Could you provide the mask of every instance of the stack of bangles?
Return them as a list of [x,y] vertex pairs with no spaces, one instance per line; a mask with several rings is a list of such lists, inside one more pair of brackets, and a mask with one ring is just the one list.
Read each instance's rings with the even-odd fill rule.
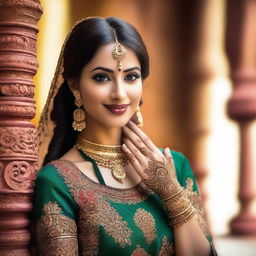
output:
[[194,216],[195,212],[195,211],[189,199],[187,198],[186,193],[183,188],[180,188],[178,192],[177,192],[173,195],[169,197],[165,198],[162,199],[163,202],[168,214],[168,216],[170,219],[170,225],[174,228],[176,228],[188,221]]

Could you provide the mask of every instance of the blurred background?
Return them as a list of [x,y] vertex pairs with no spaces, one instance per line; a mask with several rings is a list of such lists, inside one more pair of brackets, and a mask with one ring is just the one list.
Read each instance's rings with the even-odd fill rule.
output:
[[37,58],[40,64],[35,80],[36,87],[35,96],[37,104],[37,114],[33,121],[37,125],[46,99],[62,44],[66,35],[76,21],[89,16],[116,16],[124,19],[135,26],[146,43],[150,57],[150,75],[144,84],[144,90],[142,111],[145,124],[143,129],[159,147],[169,147],[186,155],[189,159],[198,181],[206,210],[210,227],[215,239],[216,246],[221,255],[256,255],[256,166],[255,162],[256,150],[256,37],[256,1],[198,0],[194,1],[148,0],[40,0],[44,11],[39,23]]

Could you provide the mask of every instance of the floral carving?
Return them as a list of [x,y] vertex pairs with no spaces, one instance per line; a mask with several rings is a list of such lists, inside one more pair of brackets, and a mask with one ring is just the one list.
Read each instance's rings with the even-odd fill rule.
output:
[[22,191],[28,190],[32,188],[34,184],[33,180],[35,179],[35,171],[33,167],[28,162],[22,161],[13,161],[6,165],[4,172],[4,175],[5,181],[9,187],[15,190]]
[[[0,48],[1,52],[0,61],[0,93],[1,97],[0,102],[0,153],[1,157],[0,166],[0,170],[2,181],[0,184],[0,218],[5,218],[3,224],[6,234],[5,236],[0,236],[0,255],[17,256],[31,256],[29,247],[31,235],[28,229],[28,214],[32,209],[32,195],[35,176],[38,166],[36,165],[38,148],[37,143],[37,135],[33,124],[28,121],[35,116],[35,101],[33,100],[34,92],[33,77],[37,71],[38,65],[36,58],[36,35],[38,31],[37,23],[42,13],[42,8],[39,0],[4,0],[0,2]],[[10,210],[13,214],[9,214]]]
[[[30,38],[24,36],[20,36],[8,34],[9,35],[2,35],[0,38],[0,47],[3,48],[8,48],[17,49],[28,50],[32,52],[32,54],[34,54],[36,50],[35,45],[35,37],[33,40]],[[15,33],[14,30],[13,33]]]
[[9,55],[4,55],[0,56],[0,63],[5,63],[5,65],[12,66],[21,66],[24,70],[24,68],[28,69],[28,65],[29,67],[30,65],[29,70],[36,72],[36,71],[38,67],[38,63],[35,57],[25,56],[27,57],[20,55],[13,55],[7,54]]
[[11,20],[14,22],[25,23],[33,25],[36,25],[42,13],[42,9],[39,2],[37,1],[31,1],[21,0],[19,1],[11,0],[0,1],[0,11],[1,9],[0,16],[1,17],[0,21],[9,20],[10,20],[10,16],[12,17]]
[[33,128],[14,128],[8,127],[10,128],[0,128],[0,154],[24,154],[33,156],[37,156],[38,147],[37,142],[37,137],[36,130]]
[[0,115],[3,116],[18,116],[24,117],[30,119],[32,119],[35,115],[35,106],[27,106],[9,105],[0,105]]
[[31,83],[31,85],[20,84],[17,81],[17,84],[7,84],[1,85],[0,83],[0,94],[7,96],[16,96],[31,97],[31,99],[34,95],[34,87]]

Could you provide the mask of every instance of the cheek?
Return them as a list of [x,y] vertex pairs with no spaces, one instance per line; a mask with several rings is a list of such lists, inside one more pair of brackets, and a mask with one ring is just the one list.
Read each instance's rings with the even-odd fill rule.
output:
[[133,100],[135,104],[138,104],[142,96],[142,85],[138,85],[136,86],[129,91],[130,99]]
[[86,87],[82,92],[82,96],[84,104],[85,105],[89,105],[88,103],[92,104],[97,102],[102,101],[102,100],[105,96],[105,92],[102,90],[97,90],[97,88],[93,87]]

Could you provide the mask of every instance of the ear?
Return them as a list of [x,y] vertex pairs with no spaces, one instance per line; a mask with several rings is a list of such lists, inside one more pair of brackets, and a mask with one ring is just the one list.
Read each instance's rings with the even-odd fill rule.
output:
[[78,90],[78,85],[79,85],[77,80],[75,79],[68,79],[67,82],[70,89],[73,94],[75,90]]

